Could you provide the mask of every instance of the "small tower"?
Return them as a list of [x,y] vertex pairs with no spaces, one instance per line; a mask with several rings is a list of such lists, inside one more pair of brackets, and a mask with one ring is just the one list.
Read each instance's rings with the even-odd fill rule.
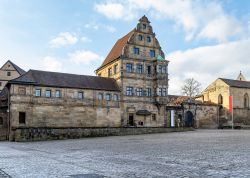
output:
[[237,78],[237,80],[244,81],[246,81],[246,79],[243,75],[241,71],[240,72],[240,73]]

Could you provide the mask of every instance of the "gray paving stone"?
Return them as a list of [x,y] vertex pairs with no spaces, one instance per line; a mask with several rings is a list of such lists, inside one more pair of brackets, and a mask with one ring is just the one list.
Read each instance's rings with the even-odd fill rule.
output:
[[150,177],[154,178],[199,177],[216,177],[220,178],[229,177],[250,177],[250,131],[246,130],[196,130],[198,131],[159,134],[94,138],[88,138],[73,140],[17,143],[15,142],[0,142],[0,178],[1,178],[1,168],[7,174],[15,178],[65,178],[99,178],[106,177],[111,178],[122,177]]

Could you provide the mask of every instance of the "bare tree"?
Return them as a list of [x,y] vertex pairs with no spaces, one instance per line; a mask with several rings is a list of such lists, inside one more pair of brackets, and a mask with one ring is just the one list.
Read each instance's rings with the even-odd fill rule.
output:
[[193,78],[188,78],[190,79],[186,79],[184,84],[182,88],[181,89],[183,94],[191,98],[192,97],[193,97],[199,94],[201,90],[201,84]]

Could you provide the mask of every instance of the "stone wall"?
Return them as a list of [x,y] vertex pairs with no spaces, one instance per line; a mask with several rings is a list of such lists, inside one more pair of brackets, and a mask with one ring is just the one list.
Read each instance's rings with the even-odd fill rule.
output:
[[73,139],[87,137],[92,137],[113,136],[134,135],[142,134],[163,133],[173,132],[188,131],[193,131],[193,129],[191,128],[157,128],[151,127],[153,128],[16,128],[16,129],[12,131],[14,135],[10,141],[38,141],[47,140],[68,139]]
[[218,128],[218,106],[214,105],[199,105],[196,113],[197,127],[198,128]]
[[6,109],[0,109],[0,140],[6,140],[7,136],[8,128],[7,114]]
[[[121,127],[121,112],[119,102],[113,100],[109,101],[97,99],[97,94],[101,92],[102,93],[118,94],[120,96],[118,92],[95,90],[74,89],[62,88],[59,89],[62,91],[62,95],[60,98],[56,98],[53,92],[58,88],[40,86],[22,85],[12,84],[10,90],[11,95],[10,98],[10,118],[11,128],[26,127],[58,127],[62,128],[75,127]],[[34,96],[35,88],[38,88],[42,90],[42,96],[38,97]],[[84,91],[84,99],[77,99],[77,91]],[[45,97],[44,91],[49,88],[52,92],[52,97]],[[20,116],[25,112],[25,123],[20,123]],[[26,91],[25,94],[19,94],[19,87],[25,88]],[[10,137],[14,137],[14,133],[10,133]]]

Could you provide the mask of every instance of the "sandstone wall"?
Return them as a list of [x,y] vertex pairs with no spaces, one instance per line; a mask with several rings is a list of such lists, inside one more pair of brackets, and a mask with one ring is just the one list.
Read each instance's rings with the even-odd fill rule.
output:
[[142,134],[163,133],[175,132],[188,131],[193,131],[193,129],[191,128],[156,128],[153,127],[149,128],[69,128],[65,129],[57,128],[18,128],[13,131],[14,136],[11,141],[35,141],[48,140],[67,139],[71,139],[87,137],[91,137],[112,136],[137,135]]

